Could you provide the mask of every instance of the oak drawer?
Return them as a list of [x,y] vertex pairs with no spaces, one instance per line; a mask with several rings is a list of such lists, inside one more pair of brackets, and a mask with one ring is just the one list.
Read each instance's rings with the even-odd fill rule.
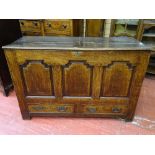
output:
[[45,20],[44,23],[44,29],[45,35],[59,35],[66,36],[64,35],[68,36],[72,35],[72,20]]
[[20,25],[22,33],[23,32],[29,32],[40,33],[41,31],[41,21],[31,20],[20,20]]
[[74,111],[74,105],[67,104],[63,105],[65,104],[38,104],[36,105],[29,105],[28,108],[30,113],[45,113],[43,112],[52,113],[73,113]]
[[22,34],[25,36],[41,36],[42,35],[41,32],[37,32],[29,31],[22,31]]
[[115,115],[120,114],[126,114],[128,110],[128,105],[96,105],[93,104],[89,105],[81,105],[80,108],[80,113],[91,114],[117,114]]

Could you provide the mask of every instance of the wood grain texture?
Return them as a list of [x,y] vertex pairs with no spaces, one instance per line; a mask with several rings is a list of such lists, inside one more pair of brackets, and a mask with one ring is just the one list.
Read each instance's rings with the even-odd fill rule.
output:
[[[136,51],[132,50],[128,51],[118,50],[108,50],[98,51],[95,49],[91,51],[74,50],[70,51],[60,50],[37,50],[11,49],[13,50],[6,49],[5,52],[13,78],[22,113],[25,117],[24,111],[28,112],[25,118],[30,118],[27,116],[71,116],[80,117],[78,116],[87,117],[115,117],[123,118],[127,120],[132,120],[136,106],[142,82],[144,77],[148,62],[150,53],[149,51],[141,50]],[[74,109],[72,113],[65,112],[56,112],[57,105],[61,104],[62,111],[63,111],[68,104]],[[24,72],[25,82],[29,90],[29,94],[24,94],[24,83],[20,69],[20,65],[27,64],[22,67]],[[30,108],[32,104],[37,108]],[[41,110],[38,113],[36,109]],[[54,107],[54,109],[50,107]],[[95,108],[95,112],[93,112]]]
[[33,104],[28,106],[30,113],[46,113],[44,112],[49,113],[73,113],[74,111],[74,107],[73,105],[63,104],[54,104],[56,105],[50,104],[36,104],[38,105]]
[[90,65],[85,62],[81,61],[70,61],[69,63],[64,66],[63,71],[63,76],[64,88],[63,90],[64,96],[78,96],[82,97],[83,96],[87,96],[85,97],[91,96],[92,73],[92,69]]
[[142,84],[147,68],[147,66],[149,62],[150,54],[148,56],[148,53],[144,53],[140,58],[140,60],[139,60],[141,64],[138,65],[135,69],[134,77],[133,78],[131,82],[130,95],[130,99],[129,103],[130,101],[129,112],[127,118],[127,120],[131,121],[133,119],[137,103],[140,91]]
[[20,70],[19,66],[16,60],[16,56],[15,53],[14,53],[10,50],[8,50],[6,55],[7,61],[11,75],[13,82],[15,91],[16,91],[19,104],[23,119],[30,119],[30,117],[28,109],[27,104],[25,104],[25,98],[24,89],[23,82],[21,77]]
[[55,95],[57,98],[61,98],[63,94],[62,93],[62,67],[60,65],[57,65],[53,66],[53,72],[54,86],[54,91]]
[[86,22],[86,36],[89,37],[102,37],[103,36],[104,24],[104,19],[87,19]]
[[95,100],[96,97],[96,99],[100,97],[101,84],[102,80],[101,77],[102,79],[103,67],[99,65],[98,67],[97,65],[93,67],[93,79],[92,84],[93,82],[92,91],[92,96]]
[[53,95],[53,91],[52,89],[53,85],[52,74],[51,67],[46,64],[42,61],[27,61],[25,64],[21,65],[21,73],[23,77],[23,79],[25,86],[26,91],[26,95],[31,96],[36,95],[43,95],[43,96]]
[[[69,116],[64,118],[56,117],[34,117],[29,121],[23,121],[19,110],[18,101],[16,97],[16,93],[14,91],[10,93],[9,97],[5,97],[0,91],[0,101],[4,104],[0,104],[0,134],[3,135],[60,135],[105,135],[103,134],[110,135],[118,134],[131,135],[145,135],[155,134],[154,126],[155,116],[154,108],[155,106],[155,94],[153,93],[155,89],[155,79],[145,78],[143,83],[134,118],[133,122],[129,122],[127,123],[121,120],[102,118],[73,118],[68,114]],[[58,114],[55,115],[58,116]]]
[[42,21],[40,20],[19,20],[20,24],[20,27],[23,35],[33,35],[31,36],[36,35],[43,35],[44,33],[42,30]]
[[26,36],[61,36],[82,36],[82,30],[83,20],[79,19],[43,19],[35,20],[25,19],[21,19],[23,20],[19,20],[20,24],[20,27],[23,35]]
[[60,20],[54,19],[50,19],[52,20],[44,20],[43,22],[45,35],[61,36],[72,36],[73,34],[73,22],[72,20],[62,19],[64,20],[60,19],[62,20],[58,19]]
[[126,115],[127,113],[128,105],[101,105],[103,104],[99,105],[91,104],[90,105],[86,104],[87,105],[81,105],[81,111],[82,113],[91,114],[102,114],[106,113],[104,114],[119,115]]
[[49,50],[49,49],[57,51],[61,50],[62,51],[87,51],[87,50],[92,51],[107,51],[107,52],[111,50],[114,51],[122,50],[122,52],[131,51],[135,51],[150,50],[151,48],[138,41],[135,39],[127,37],[113,37],[109,38],[97,37],[63,37],[39,36],[25,36],[9,45],[4,46],[5,49],[20,49],[25,50],[23,49],[36,50]]
[[104,67],[104,72],[102,78],[102,87],[101,96],[128,96],[128,92],[132,75],[133,70],[128,62],[113,62],[106,67]]

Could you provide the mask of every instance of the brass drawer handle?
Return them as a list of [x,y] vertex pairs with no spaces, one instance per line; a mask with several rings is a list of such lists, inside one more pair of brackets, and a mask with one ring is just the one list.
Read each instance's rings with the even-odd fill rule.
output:
[[91,113],[95,113],[96,111],[96,107],[88,107],[87,110]]
[[62,106],[58,106],[57,109],[57,111],[62,112],[66,112],[67,108],[68,107]]
[[65,30],[67,27],[67,25],[62,25],[62,26]]
[[33,109],[38,111],[43,110],[47,109],[46,108],[41,106],[36,106],[38,107],[32,107]]
[[117,107],[113,107],[112,110],[112,112],[117,113],[121,112],[121,109]]
[[35,22],[32,23],[36,26],[37,26],[39,25]]
[[24,25],[23,21],[22,23],[21,21],[21,25]]
[[51,24],[48,24],[48,27],[51,27]]

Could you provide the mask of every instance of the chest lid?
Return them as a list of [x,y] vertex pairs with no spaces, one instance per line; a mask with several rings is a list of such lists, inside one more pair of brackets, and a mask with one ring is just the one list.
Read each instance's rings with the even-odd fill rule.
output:
[[109,38],[95,37],[61,37],[43,36],[25,36],[8,45],[2,47],[5,49],[44,49],[62,50],[107,50],[150,50],[150,47],[146,46],[141,42],[140,42],[133,38],[125,37],[113,37]]

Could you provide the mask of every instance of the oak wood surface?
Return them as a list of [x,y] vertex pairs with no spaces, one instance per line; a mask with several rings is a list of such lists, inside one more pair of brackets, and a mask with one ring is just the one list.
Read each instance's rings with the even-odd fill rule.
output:
[[[113,50],[104,49],[102,44],[102,50],[98,50],[93,46],[89,46],[90,50],[83,50],[79,47],[80,50],[66,50],[66,46],[62,43],[62,48],[64,45],[65,50],[61,49],[54,50],[50,48],[53,46],[51,44],[48,49],[37,49],[24,49],[22,45],[26,47],[31,43],[24,43],[18,48],[14,48],[18,45],[15,43],[6,47],[5,52],[14,83],[22,114],[24,119],[28,119],[32,116],[51,116],[92,117],[115,117],[123,118],[127,120],[132,120],[135,110],[141,86],[145,73],[149,59],[150,51],[148,50],[138,42],[131,40],[129,47],[132,45],[138,46],[135,51],[133,46],[130,50],[123,50],[128,47],[127,42],[121,46],[122,50],[117,49]],[[118,40],[118,45],[119,47],[122,41]],[[114,40],[108,40],[108,43],[113,42]],[[80,38],[74,38],[75,41]],[[70,42],[73,41],[70,37]],[[90,41],[90,38],[85,38]],[[117,46],[117,42],[115,41],[116,46]],[[62,37],[59,41],[61,42]],[[101,40],[96,38],[96,40]]]
[[24,36],[82,36],[82,30],[83,20],[79,19],[38,19],[34,20],[28,19],[21,19],[19,20],[20,24],[20,27],[22,32]]

